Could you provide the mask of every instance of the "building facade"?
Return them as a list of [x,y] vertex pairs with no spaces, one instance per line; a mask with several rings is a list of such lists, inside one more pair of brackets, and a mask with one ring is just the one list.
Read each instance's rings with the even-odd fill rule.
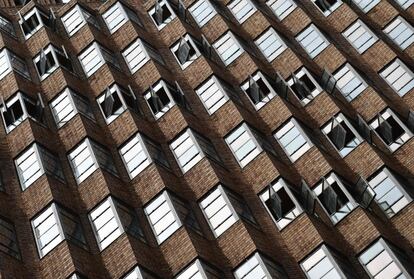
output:
[[0,224],[0,278],[95,279],[216,278],[414,278],[414,206],[412,200],[414,196],[414,0],[172,0],[44,1],[0,0],[0,86],[2,127],[0,131]]

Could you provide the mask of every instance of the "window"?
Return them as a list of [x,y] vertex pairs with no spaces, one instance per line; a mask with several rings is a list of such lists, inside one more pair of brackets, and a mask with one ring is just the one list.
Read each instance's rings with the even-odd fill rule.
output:
[[136,266],[135,268],[122,278],[123,279],[155,279],[157,278],[153,276],[148,273],[147,271],[140,267]]
[[43,147],[35,143],[21,153],[15,160],[15,164],[18,174],[22,190],[26,189],[30,186],[40,177],[44,174],[49,175],[62,182],[65,181],[62,169],[58,157]]
[[369,12],[372,8],[376,6],[380,1],[381,0],[353,0],[353,4],[354,3],[365,13]]
[[98,104],[102,114],[107,124],[109,124],[125,111],[129,109],[138,113],[139,109],[135,95],[117,84],[114,84],[106,89],[97,99]]
[[175,275],[174,279],[192,279],[196,278],[201,279],[218,279],[223,277],[223,275],[217,270],[209,265],[198,259],[197,259],[192,263],[176,276]]
[[106,62],[110,63],[112,65],[117,68],[119,68],[119,65],[115,56],[112,52],[98,44],[99,43],[94,42],[88,47],[79,55],[79,59],[85,73],[88,78],[93,74]]
[[21,259],[19,248],[16,237],[16,233],[15,228],[13,224],[2,217],[0,217],[0,232],[1,236],[0,241],[0,251],[1,251],[17,259]]
[[291,77],[287,82],[295,94],[295,95],[303,105],[305,105],[312,101],[314,98],[322,92],[322,89],[313,77],[306,68],[303,67],[295,73]]
[[397,58],[397,59],[383,69],[380,73],[381,76],[398,95],[402,97],[409,92],[414,88],[414,76],[412,72],[401,60]]
[[255,43],[261,51],[267,60],[270,62],[272,61],[287,49],[287,47],[283,40],[282,40],[273,28],[269,28],[268,30],[258,37],[255,41]]
[[414,0],[396,0],[396,1],[402,8],[406,10],[407,9],[414,3]]
[[244,82],[241,87],[247,95],[249,99],[254,106],[257,111],[264,106],[273,99],[276,95],[275,91],[270,84],[265,76],[260,71],[251,76],[250,76],[248,81]]
[[129,20],[133,21],[134,22],[140,26],[142,26],[142,24],[139,19],[136,13],[131,9],[127,7],[123,4],[120,3],[122,2],[116,2],[115,4],[111,6],[108,10],[103,13],[102,16],[111,34],[115,32]]
[[215,112],[229,100],[227,86],[226,84],[215,76],[212,76],[199,87],[195,91],[201,100],[204,106],[210,115],[214,114]]
[[157,50],[145,42],[140,39],[137,39],[125,49],[123,50],[122,54],[132,74],[133,74],[146,64],[151,58],[160,63],[164,64],[163,60]]
[[381,238],[369,247],[359,256],[359,260],[371,278],[410,278],[414,276],[414,272],[411,261],[405,253],[401,250],[395,246]]
[[220,163],[220,159],[215,149],[210,140],[202,136],[189,128],[188,128],[178,136],[170,145],[170,147],[183,173],[185,173],[200,161],[202,158],[206,157]]
[[290,187],[282,178],[280,178],[273,182],[259,195],[267,210],[272,217],[276,224],[279,230],[283,229],[285,227],[293,221],[296,217],[300,215],[303,211],[297,200],[295,196],[295,190]]
[[79,184],[92,174],[96,169],[101,168],[107,171],[116,176],[117,176],[117,172],[113,163],[112,159],[111,154],[107,149],[103,147],[99,144],[87,138],[84,140],[69,153],[68,157],[76,180],[78,184]]
[[2,114],[5,127],[8,134],[13,130],[25,120],[28,118],[30,118],[36,121],[41,122],[43,121],[43,105],[41,99],[35,100],[20,92],[11,97],[7,102],[2,104]]
[[236,279],[247,279],[268,278],[287,278],[286,274],[282,267],[274,263],[274,262],[263,256],[259,252],[255,252],[255,253],[244,261],[240,266],[235,269],[234,275]]
[[413,135],[411,132],[391,109],[387,108],[387,109],[378,115],[370,124],[371,128],[373,128],[377,134],[388,147],[390,150],[392,152],[396,150],[411,138]]
[[292,118],[277,131],[274,135],[279,144],[280,144],[292,162],[294,162],[301,157],[304,153],[310,149],[313,145],[310,140],[306,135],[299,124],[296,120]]
[[334,75],[334,77],[337,81],[336,85],[346,100],[351,101],[361,94],[364,90],[368,87],[366,83],[350,64],[347,63],[339,69]]
[[41,259],[64,240],[68,240],[86,249],[88,248],[84,236],[82,227],[79,218],[74,214],[53,202],[51,205],[44,209],[31,221],[32,227],[35,237],[39,255]]
[[241,218],[251,223],[255,224],[255,220],[251,214],[250,210],[242,198],[219,185],[214,190],[201,200],[200,206],[207,221],[216,238],[217,238]]
[[24,77],[30,80],[30,75],[25,60],[21,58],[9,50],[5,48],[2,48],[4,49],[0,51],[0,79],[4,78],[7,75],[11,72],[14,71],[18,73]]
[[282,20],[295,10],[296,6],[296,4],[291,0],[268,0],[266,3],[272,10],[279,20]]
[[363,53],[375,43],[378,39],[370,29],[359,19],[349,27],[342,33],[343,35],[354,48],[361,54]]
[[343,158],[347,155],[353,150],[361,143],[363,139],[359,135],[347,118],[341,113],[337,114],[339,115],[333,117],[322,129],[322,131],[340,154]]
[[160,118],[168,111],[173,107],[175,103],[171,93],[174,89],[169,86],[165,81],[161,80],[153,86],[151,86],[149,91],[144,94],[144,98],[145,98],[150,108],[152,113],[156,120]]
[[67,88],[62,92],[49,103],[56,124],[59,129],[61,127],[73,118],[78,113],[94,121],[94,116],[92,110],[91,105],[88,99],[84,96],[74,92],[71,88]]
[[341,256],[330,249],[328,250],[327,245],[323,245],[319,248],[300,263],[302,269],[305,273],[308,278],[312,279],[333,278],[353,278],[353,276],[349,277],[344,273],[345,271],[344,267],[348,264],[341,264]]
[[356,206],[356,204],[352,197],[348,192],[345,187],[343,183],[336,174],[332,173],[325,178],[322,178],[322,182],[319,183],[313,190],[328,216],[329,215],[334,225],[336,224],[349,214]]
[[215,9],[212,5],[209,0],[197,0],[193,5],[189,7],[189,11],[197,23],[199,27],[202,27],[214,17],[217,13]]
[[388,217],[392,217],[400,211],[407,205],[412,201],[412,199],[406,190],[397,178],[389,169],[383,168],[378,172],[373,175],[369,180],[369,184],[376,194],[375,199],[376,201],[384,211]]
[[145,242],[144,236],[139,226],[137,214],[130,208],[119,201],[111,197],[108,197],[89,213],[89,219],[93,226],[94,233],[101,251],[107,247],[121,235],[125,232]]
[[66,52],[64,48],[62,49],[56,47],[52,45],[48,45],[46,48],[42,49],[40,53],[33,59],[38,74],[40,79],[43,80],[53,73],[55,69],[56,69],[60,66],[64,67],[66,70],[73,71],[71,61]]
[[229,4],[227,5],[230,10],[239,23],[241,24],[245,21],[252,15],[253,15],[256,10],[256,8],[253,3],[249,0],[234,0]]
[[0,30],[1,30],[14,37],[16,37],[15,31],[13,25],[9,20],[4,17],[0,15]]
[[326,16],[330,15],[333,11],[337,9],[342,3],[340,0],[312,0],[315,5],[320,9],[322,13]]
[[154,7],[150,10],[149,9],[149,14],[151,18],[159,30],[163,28],[175,18],[176,16],[173,10],[167,0],[157,0]]
[[76,273],[74,273],[67,278],[68,279],[86,279],[88,278],[82,275],[79,275],[81,274],[74,272]]
[[384,28],[384,33],[396,44],[403,50],[404,50],[411,45],[414,41],[414,29],[403,17],[399,16],[396,18],[389,24]]
[[[229,134],[225,138],[225,140],[239,164],[242,168],[244,167],[261,153],[265,149],[270,149],[272,148],[263,135],[254,129],[250,128],[246,123],[243,123]],[[266,143],[268,145],[263,147],[261,145]]]
[[201,55],[192,37],[188,34],[186,34],[176,43],[171,47],[171,50],[180,66],[183,70],[186,68],[195,60]]
[[330,43],[328,41],[317,28],[314,24],[312,24],[309,26],[304,30],[296,36],[296,39],[301,45],[312,59],[316,57],[319,54],[326,48],[327,48]]
[[238,58],[244,51],[243,49],[233,34],[229,31],[228,31],[213,44],[213,48],[214,47],[221,58],[223,62],[226,66],[228,65]]
[[36,7],[34,7],[34,8],[22,16],[19,13],[20,17],[19,23],[22,29],[24,36],[26,40],[28,39],[40,29],[44,26],[46,26],[51,27],[53,23],[54,20],[53,15],[49,14],[49,15],[44,12]]
[[88,11],[84,8],[79,5],[75,5],[74,7],[61,17],[62,22],[69,37],[73,35],[78,31],[87,23],[88,23],[94,26],[95,28],[100,29],[96,18]]
[[136,134],[129,140],[124,144],[123,144],[119,150],[119,152],[127,169],[129,175],[132,180],[135,177],[154,161],[155,162],[165,167],[169,168],[169,165],[166,159],[163,151],[160,145],[156,143],[148,138],[140,134]]

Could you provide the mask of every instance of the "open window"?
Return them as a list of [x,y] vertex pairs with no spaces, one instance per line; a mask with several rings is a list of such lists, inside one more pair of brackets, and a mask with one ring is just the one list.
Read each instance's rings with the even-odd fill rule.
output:
[[376,133],[381,139],[391,152],[393,152],[399,148],[413,136],[413,134],[394,112],[389,108],[378,114],[378,115],[375,119],[371,121],[370,126],[374,129]]
[[43,124],[44,110],[44,106],[39,94],[39,96],[37,100],[30,97],[20,92],[19,92],[2,104],[2,114],[5,127],[8,134],[10,132],[28,118],[30,118]]
[[303,67],[295,73],[291,75],[291,78],[287,82],[295,94],[295,95],[303,105],[305,105],[312,101],[314,98],[322,92],[322,89],[307,69]]
[[313,189],[314,192],[325,211],[330,218],[333,224],[337,223],[349,214],[356,206],[356,204],[353,198],[345,187],[344,183],[341,180],[335,173],[330,173],[327,177],[323,177],[321,182],[315,187]]
[[174,106],[175,103],[171,93],[174,89],[164,81],[160,80],[159,82],[150,87],[150,89],[144,96],[155,118],[158,119],[161,117]]
[[333,11],[339,7],[342,3],[340,0],[312,0],[316,6],[320,9],[322,13],[326,16],[330,15]]
[[38,74],[40,79],[43,80],[49,76],[56,69],[60,66],[64,68],[69,71],[73,72],[72,64],[70,58],[67,53],[64,47],[60,48],[56,47],[52,45],[48,45],[46,48],[42,49],[40,53],[33,59]]
[[109,124],[113,121],[126,110],[129,109],[139,114],[139,109],[135,94],[129,90],[124,89],[124,88],[117,84],[113,84],[113,85],[107,88],[97,99],[98,104],[101,111],[107,124]]
[[327,137],[332,144],[342,157],[344,157],[357,147],[363,140],[360,136],[357,131],[352,125],[350,121],[341,113],[337,114],[339,115],[333,117],[328,123],[323,126],[322,131]]
[[23,59],[15,54],[11,51],[5,48],[3,48],[0,52],[0,79],[4,78],[7,75],[11,72],[14,71],[18,73],[24,77],[30,80],[30,76],[27,65],[24,59]]
[[20,18],[19,23],[23,32],[24,36],[26,40],[28,39],[40,29],[44,26],[48,26],[48,27],[53,29],[56,20],[52,12],[47,13],[43,11],[36,7],[35,7],[23,16],[19,14]]
[[273,88],[264,74],[259,71],[253,75],[249,77],[248,81],[244,82],[241,87],[247,95],[249,99],[257,111],[273,99],[277,95]]
[[303,210],[297,199],[297,194],[294,189],[281,178],[279,178],[273,182],[262,191],[259,195],[262,201],[268,212],[272,217],[278,228],[280,230],[287,226],[289,224],[303,212]]
[[173,10],[167,0],[157,0],[155,1],[155,5],[150,11],[149,9],[149,14],[151,18],[159,30],[163,28],[175,18],[176,16]]
[[171,47],[171,50],[178,62],[181,68],[184,69],[189,66],[192,62],[198,58],[201,54],[195,43],[194,39],[188,34],[186,34],[176,43]]

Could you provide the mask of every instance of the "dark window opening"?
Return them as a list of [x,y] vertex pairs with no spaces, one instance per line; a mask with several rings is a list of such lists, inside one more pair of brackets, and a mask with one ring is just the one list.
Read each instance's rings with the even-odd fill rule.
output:
[[170,99],[164,87],[159,88],[155,93],[152,89],[150,99],[149,97],[148,102],[153,113],[156,114],[163,111],[161,110],[165,107],[170,103]]
[[251,78],[250,77],[249,83],[249,87],[246,91],[248,95],[251,100],[255,105],[261,102],[270,94],[270,90],[263,80],[264,79],[260,78],[256,81]]
[[392,116],[386,119],[383,119],[380,115],[379,120],[379,126],[375,129],[376,131],[381,137],[385,142],[388,146],[389,145],[396,142],[405,132],[404,130],[397,122]]
[[335,0],[316,0],[315,3],[323,12],[329,11],[333,5],[337,3],[339,1]]
[[158,26],[162,24],[168,19],[172,16],[172,15],[166,4],[159,4],[157,0],[156,2],[154,15],[153,13],[152,17],[157,24]]
[[[331,215],[339,211],[343,206],[347,204],[349,200],[336,182],[330,185],[325,181],[324,180],[323,190],[319,197],[323,205],[328,212]],[[327,187],[324,186],[326,185]]]

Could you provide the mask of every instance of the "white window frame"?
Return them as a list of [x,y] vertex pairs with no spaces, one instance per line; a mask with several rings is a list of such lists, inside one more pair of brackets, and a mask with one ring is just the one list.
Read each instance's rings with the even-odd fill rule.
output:
[[[257,10],[257,9],[252,1],[248,0],[232,0],[228,5],[227,3],[227,8],[230,10],[234,17],[239,23],[240,24],[242,24],[254,14]],[[241,2],[246,2],[246,5],[242,7],[247,7],[245,6],[250,5],[251,8],[248,13],[247,13],[240,18],[236,17],[237,13],[235,13],[234,9],[237,5],[243,3]]]
[[164,80],[160,80],[154,85],[153,90],[155,93],[162,88],[164,88],[164,90],[170,101],[167,105],[163,107],[161,111],[155,114],[154,113],[151,108],[148,100],[151,98],[151,91],[147,91],[144,95],[144,99],[145,99],[150,111],[156,120],[160,119],[164,114],[165,114],[176,104],[172,95],[170,91],[170,89],[166,82]]
[[31,116],[28,112],[24,100],[26,100],[34,105],[36,104],[31,101],[34,101],[30,98],[26,98],[26,95],[21,92],[19,92],[16,94],[10,99],[5,103],[6,107],[6,108],[10,108],[14,103],[19,102],[23,112],[23,114],[21,118],[16,120],[16,124],[8,127],[5,120],[3,112],[6,110],[3,106],[1,107],[2,111],[2,116],[3,124],[7,133],[9,133],[19,126],[22,123],[27,119],[29,118],[39,123],[38,120]]
[[[378,38],[372,31],[362,20],[358,19],[344,30],[342,34],[344,37],[353,47],[359,54],[363,54],[364,53],[372,47],[378,40]],[[371,37],[363,42],[365,43],[358,47],[355,43],[358,40],[362,37],[366,37],[365,36],[367,33]],[[359,36],[353,40],[350,39],[350,35],[354,35],[354,32],[356,32],[356,30],[361,30],[364,32]],[[357,26],[356,28],[354,27]]]
[[[28,188],[34,183],[42,176],[46,174],[45,169],[43,165],[43,163],[39,153],[38,145],[35,143],[29,147],[19,154],[14,161],[15,165],[18,175],[19,179],[19,183],[23,192],[25,190]],[[23,177],[22,172],[19,167],[20,164],[19,161],[25,162],[29,157],[27,154],[33,152],[35,157],[36,157],[36,161],[39,167],[39,170],[35,173],[38,173],[33,181],[31,177],[30,180],[32,180],[29,184],[23,183]],[[33,162],[32,165],[34,164]]]
[[[236,37],[231,31],[227,31],[213,43],[213,46],[217,53],[220,57],[225,66],[229,66],[232,63],[246,51],[244,49]],[[228,59],[224,60],[222,55],[223,54],[218,51],[217,47],[218,45],[222,46],[224,42],[227,42],[228,40],[232,40],[233,44],[230,45],[236,45],[239,49],[230,56],[230,57],[234,56],[237,52],[239,54],[229,62]]]
[[[306,75],[311,81],[315,86],[315,88],[311,93],[312,97],[314,98],[320,94],[323,90],[319,84],[315,79],[311,73],[304,67],[303,67],[294,73],[293,73],[297,79],[299,79],[304,76]],[[297,100],[305,106],[312,101],[312,99],[308,99],[300,100],[298,96],[297,96],[295,92],[293,92],[295,97],[297,98]],[[291,88],[293,86],[294,82],[294,80],[292,76],[287,82],[287,83]]]
[[[209,115],[212,115],[222,107],[229,100],[229,96],[228,96],[226,91],[217,77],[213,75],[208,79],[203,82],[195,91]],[[221,94],[220,99],[211,106],[209,108],[205,101],[209,101],[214,95],[215,99],[218,93],[214,92],[214,94],[210,94],[209,89],[209,88],[213,86],[216,86],[220,92]],[[203,96],[207,93],[209,93],[208,97],[207,99],[203,99],[202,94]],[[204,88],[208,85],[210,85],[206,88]]]
[[154,19],[153,16],[155,13],[155,6],[148,11],[148,13],[155,26],[156,26],[159,31],[163,29],[169,23],[173,21],[176,17],[176,15],[172,8],[167,0],[156,0],[162,8],[162,6],[164,6],[168,9],[171,14],[171,16],[165,21],[159,25],[158,24]]
[[[404,97],[405,95],[413,90],[414,86],[414,75],[412,71],[398,58],[395,59],[395,60],[385,67],[379,72],[380,75],[383,79],[400,97]],[[410,78],[410,80],[404,84],[404,86],[400,88],[396,87],[395,86],[395,81],[400,80],[403,76],[407,76],[407,74]],[[398,72],[396,74],[400,74],[402,69],[405,72],[400,75],[398,75],[397,79],[391,83],[387,77],[391,75],[395,75],[394,73],[397,68],[400,68]],[[401,93],[401,89],[412,83],[412,87],[408,90],[405,90]],[[384,72],[389,72],[390,67],[394,68],[392,72],[385,75]],[[394,66],[397,65],[397,67]]]
[[[337,70],[338,71],[334,74],[334,78],[338,81],[337,82],[336,86],[341,93],[348,102],[350,102],[354,100],[368,88],[368,84],[366,82],[352,66],[350,63],[347,63]],[[361,84],[359,86],[352,88],[354,89],[350,92],[345,92],[344,93],[343,88],[348,85],[350,81],[355,80],[353,79],[357,79],[360,83]],[[345,74],[341,72],[345,70],[347,70],[346,75],[352,75],[352,79],[348,79],[347,83],[342,86],[342,88],[338,86],[338,82],[339,83],[341,78],[345,76]],[[353,92],[358,88],[362,86],[363,88],[356,96]],[[343,74],[341,76],[338,74]]]
[[414,1],[412,0],[396,0],[396,2],[400,5],[402,9],[406,10],[410,7],[411,7],[412,4],[414,4]]
[[[125,9],[124,4],[123,4],[119,1],[117,1],[102,13],[102,18],[104,21],[107,28],[111,34],[115,33],[118,30],[126,23],[129,21],[135,22],[139,25],[137,22],[131,19]],[[109,26],[109,23],[107,19],[107,14],[111,14],[111,13],[118,8],[123,17],[123,20],[118,23],[119,24],[115,26],[116,27],[111,29]],[[134,12],[138,19],[138,16],[135,11],[128,7],[125,8],[129,9],[132,12]]]
[[276,92],[265,76],[260,70],[253,75],[252,74],[252,78],[256,81],[260,79],[262,80],[264,84],[268,87],[269,91],[269,94],[261,101],[257,104],[255,105],[248,94],[247,93],[247,89],[249,89],[249,80],[248,80],[244,83],[241,86],[241,88],[245,93],[248,99],[252,105],[255,109],[257,111],[259,110],[272,100],[273,98],[277,96]]
[[[200,259],[197,258],[197,259],[187,266],[186,265],[185,269],[180,272],[175,277],[174,275],[174,279],[196,279],[194,278],[203,279],[210,279],[209,272],[211,269],[210,267],[207,271],[204,264]],[[210,278],[213,279],[220,278],[218,277],[213,277],[215,278]]]
[[[382,0],[353,0],[353,1],[359,8],[361,10],[365,13],[367,13],[377,5]],[[361,2],[364,2],[364,6],[361,6]],[[366,2],[368,3],[365,3]]]
[[[414,27],[409,23],[400,15],[399,15],[383,29],[383,31],[400,49],[404,50],[406,49],[414,43]],[[410,35],[408,38],[401,43],[398,43],[395,39],[397,38],[393,38],[390,33],[394,31],[396,27],[402,25],[407,28],[397,35],[398,38],[400,35],[409,31]],[[408,44],[406,43],[408,40]]]
[[342,1],[341,0],[337,0],[337,2],[330,7],[327,11],[322,11],[316,3],[317,0],[312,0],[313,3],[322,14],[326,17],[330,15],[331,14],[342,5]]
[[[125,167],[131,180],[133,179],[146,169],[152,162],[153,164],[153,160],[147,149],[146,144],[144,139],[140,133],[137,133],[131,138],[121,145],[121,146],[118,150]],[[136,144],[134,145],[140,145],[142,151],[145,155],[146,157],[144,161],[142,161],[140,165],[131,172],[129,169],[127,162],[125,159],[125,153],[129,151],[132,147],[129,146],[133,140],[137,140]],[[129,148],[123,155],[122,150],[127,147]],[[137,154],[133,157],[136,158]]]
[[[204,158],[206,157],[205,153],[204,152],[201,148],[191,129],[187,128],[177,136],[172,141],[169,146],[171,150],[178,165],[183,173],[184,174],[191,169],[196,165]],[[187,164],[193,160],[197,157],[199,157],[197,161],[198,162],[193,162],[189,168],[185,166],[181,166],[181,164],[178,157],[177,156],[173,146],[180,137],[184,135],[184,134],[188,134],[188,135],[192,142],[193,146],[194,146],[198,149],[198,154],[189,161],[185,163]],[[184,142],[182,142],[178,145],[180,145]],[[186,150],[193,148],[191,147]]]
[[[278,267],[281,268],[281,266],[263,256],[257,250],[254,254],[245,259],[234,271],[233,274],[236,279],[256,279],[260,277],[256,277],[263,274],[266,276],[260,278],[283,278],[276,275],[284,276],[288,276],[284,274],[274,274],[274,272],[269,271],[269,266],[274,270],[271,270],[280,273],[280,270],[277,270]],[[253,265],[251,260],[256,260],[259,265]],[[259,273],[258,266],[260,266],[260,271],[260,275]],[[243,274],[239,274],[241,270]],[[274,275],[277,276],[278,277],[274,277]]]
[[[271,27],[266,30],[266,31],[256,38],[254,42],[268,62],[271,62],[279,56],[288,48],[285,42],[284,41],[278,34],[274,29],[275,28]],[[265,51],[276,43],[278,43],[281,45],[276,50],[269,55],[266,54]],[[276,38],[276,40],[274,41],[265,49],[261,47],[261,44],[268,40],[272,36]]]
[[[319,54],[321,54],[325,49],[329,47],[330,43],[325,36],[324,36],[316,25],[312,23],[301,31],[295,36],[295,38],[309,56],[312,59],[316,58]],[[308,30],[311,29],[313,30],[310,32],[316,32],[318,36],[323,42],[323,43],[316,48],[312,49],[311,52],[307,47],[307,46],[311,45],[309,44],[305,46],[302,42],[304,38],[300,39],[298,38],[305,33],[308,33],[308,37],[310,33]],[[319,51],[320,46],[324,44],[325,46],[321,49]],[[314,40],[310,43],[313,44]],[[316,51],[317,49],[317,53],[313,53]]]
[[107,125],[111,123],[121,115],[128,109],[128,107],[122,95],[121,90],[118,84],[114,83],[113,85],[109,87],[109,91],[110,90],[112,94],[116,94],[120,100],[120,101],[122,105],[121,110],[118,114],[109,116],[108,118],[106,117],[101,105],[104,102],[106,94],[105,90],[96,100],[98,104],[98,106],[103,118],[104,118]]
[[[188,33],[184,35],[180,40],[170,47],[170,49],[177,62],[182,70],[184,70],[185,69],[201,56],[201,54],[191,35],[189,35]],[[179,48],[181,44],[181,40],[183,39],[189,44],[190,44],[193,49],[194,49],[195,53],[194,57],[189,57],[190,60],[185,62],[186,63],[182,64],[181,63],[175,53]]]
[[67,59],[71,60],[70,59],[67,55],[67,54],[64,49],[61,50],[56,48],[56,47],[51,44],[50,44],[45,48],[43,49],[45,56],[50,53],[52,54],[54,61],[55,65],[46,72],[45,74],[41,75],[37,67],[36,68],[36,63],[40,61],[41,57],[41,53],[38,54],[33,60],[34,66],[35,64],[36,71],[41,81],[44,80],[52,74],[57,68],[61,67],[66,69],[65,67],[61,65],[56,54],[56,52],[60,52],[63,57],[64,55]]
[[[270,8],[277,18],[281,21],[287,17],[289,15],[295,10],[297,6],[296,3],[291,0],[268,0],[266,3],[266,5]],[[278,9],[286,3],[289,3],[290,5],[287,9],[283,10],[283,12],[278,14],[274,8],[274,6],[277,6]]]
[[[61,17],[61,20],[66,31],[69,37],[73,36],[76,33],[85,25],[89,22],[88,21],[85,15],[86,12],[92,16],[94,16],[88,11],[87,11],[82,7],[78,4],[75,5],[75,6]],[[76,27],[70,30],[65,22],[73,16],[76,14],[78,14],[82,22],[79,24],[75,26]]]
[[[108,55],[112,55],[115,60],[116,58],[115,53],[114,53],[110,50],[106,48],[101,46],[100,44],[95,41],[94,42],[85,48],[78,56],[79,61],[86,76],[88,78],[93,75],[104,65],[108,63],[115,67],[115,68],[119,69],[118,65],[111,63],[114,61],[107,61],[102,53],[102,48],[104,48],[104,51],[109,51]],[[94,49],[97,53],[97,54],[100,59],[100,61],[93,67],[87,72],[85,69],[85,65],[83,64],[82,60],[87,57],[86,54],[90,54],[91,53],[90,49]],[[91,72],[92,68],[94,70]]]
[[[6,48],[3,48],[0,52],[0,53],[4,58],[4,62],[0,66],[2,68],[2,72],[0,74],[0,80],[2,79],[10,73],[12,72],[16,72],[23,76],[25,78],[30,80],[30,75],[28,71],[27,67],[25,63],[25,60],[15,54]],[[16,58],[20,60],[19,62],[23,63],[26,66],[25,73],[15,69],[12,59],[16,59]]]
[[[207,24],[217,13],[216,9],[215,8],[211,3],[209,0],[198,0],[188,8],[188,10],[191,14],[193,18],[197,23],[197,24],[200,28]],[[203,4],[208,6],[211,10],[209,14],[201,20],[194,15],[195,10],[196,10]],[[202,11],[199,15],[204,13],[207,9],[207,8],[203,10]]]
[[[22,19],[19,20],[19,23],[22,33],[23,34],[25,39],[27,40],[31,37],[39,30],[45,25],[40,15],[41,12],[44,16],[49,17],[41,11],[35,6],[34,8],[24,15],[23,14]],[[25,21],[29,18],[35,14],[40,24],[27,35],[24,34],[23,28],[22,26],[23,20]]]
[[[91,145],[89,138],[87,138],[83,140],[73,148],[72,148],[68,154],[68,159],[72,169],[77,184],[79,184],[86,180],[89,177],[97,170],[100,168],[99,164],[97,160],[92,146]],[[74,165],[71,158],[73,152],[80,147],[84,142],[89,152],[89,156],[90,156],[93,162],[93,166],[90,167],[95,169],[91,170],[88,170],[88,175],[79,179],[79,177],[84,175],[86,173],[82,173],[78,178],[76,174],[78,172],[77,170],[77,166]],[[75,157],[79,155],[79,153],[75,156]]]

